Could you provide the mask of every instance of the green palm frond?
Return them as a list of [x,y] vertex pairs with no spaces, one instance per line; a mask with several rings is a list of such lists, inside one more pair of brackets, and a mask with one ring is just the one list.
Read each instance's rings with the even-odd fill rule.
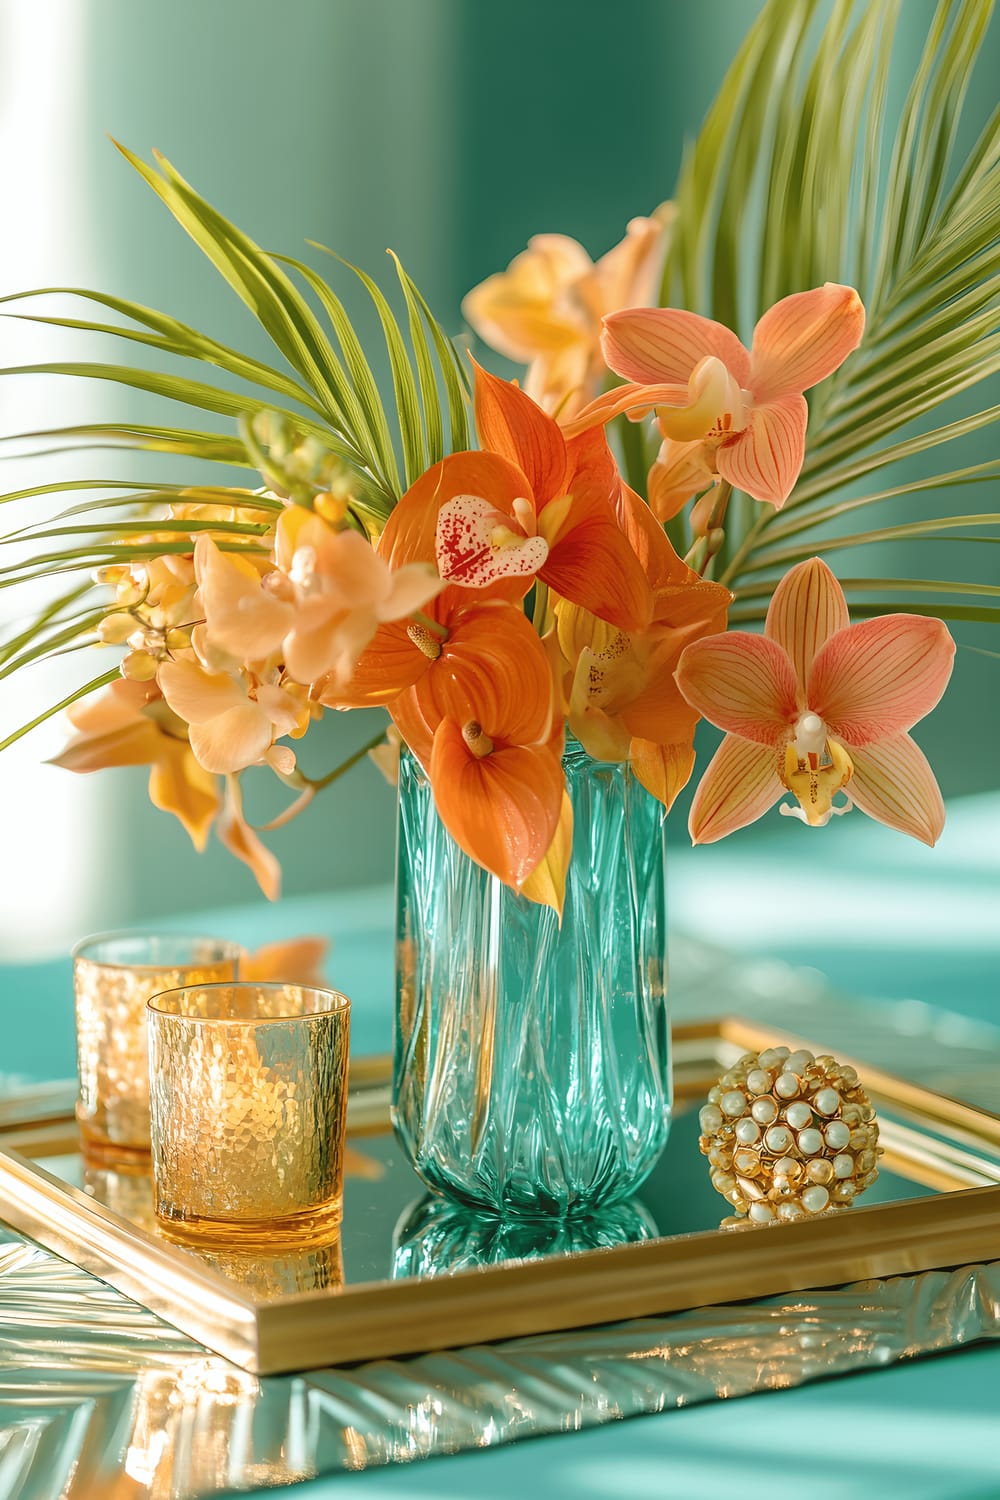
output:
[[[146,423],[88,423],[7,435],[2,443],[17,442],[21,458],[116,448],[258,470],[269,484],[286,478],[287,448],[302,442],[345,478],[358,524],[379,531],[405,487],[448,452],[468,447],[467,378],[458,355],[397,258],[392,259],[406,316],[406,336],[379,285],[353,266],[377,312],[384,333],[395,399],[391,417],[349,315],[330,284],[305,262],[266,252],[203,200],[163,157],[153,167],[118,147],[251,312],[274,346],[275,364],[266,363],[157,310],[110,294],[73,287],[45,287],[0,298],[9,308],[43,296],[62,295],[106,309],[123,322],[16,311],[0,315],[117,340],[198,366],[200,375],[89,361],[20,365],[0,371],[11,378],[37,374],[110,382],[225,419],[225,431]],[[0,495],[0,504],[68,494],[85,496],[77,504],[0,536],[0,543],[17,544],[13,561],[0,565],[0,591],[62,574],[77,582],[0,645],[0,676],[93,642],[91,632],[110,610],[90,579],[91,571],[125,560],[189,552],[191,534],[209,530],[224,548],[263,550],[254,541],[266,535],[281,504],[245,486],[228,483],[186,485],[79,479],[43,483]],[[171,520],[165,508],[174,502],[212,507],[210,520]],[[232,508],[260,514],[260,522],[225,515]],[[225,386],[202,376],[214,367],[229,378]],[[25,442],[46,445],[25,454]],[[111,680],[102,675],[84,693]]]
[[[662,299],[720,319],[747,336],[758,316],[782,296],[830,281],[855,284],[867,305],[867,328],[861,348],[835,375],[811,393],[807,457],[798,485],[780,515],[761,505],[737,507],[717,573],[737,589],[761,590],[759,575],[819,551],[900,541],[978,524],[972,517],[929,519],[921,533],[883,524],[837,537],[839,518],[908,494],[1000,478],[997,464],[957,465],[953,445],[997,421],[996,382],[1000,361],[1000,110],[986,122],[970,154],[963,159],[955,144],[965,119],[969,83],[992,13],[992,0],[940,0],[902,107],[893,108],[891,61],[908,40],[900,0],[836,0],[823,27],[817,0],[769,0],[743,45],[683,169],[677,192],[678,216]],[[842,493],[866,477],[897,464],[905,465],[898,481],[856,498]],[[956,398],[964,398],[959,416],[929,427],[927,417]],[[992,510],[979,518],[983,529],[997,529],[1000,519]],[[993,404],[969,407],[983,389],[991,389]],[[912,473],[909,461],[923,455],[923,472]],[[940,450],[940,473],[926,472]]]

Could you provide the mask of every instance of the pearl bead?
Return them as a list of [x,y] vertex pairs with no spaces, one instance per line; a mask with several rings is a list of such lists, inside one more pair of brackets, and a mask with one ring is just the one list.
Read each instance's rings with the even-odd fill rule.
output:
[[804,1208],[810,1213],[819,1213],[827,1207],[830,1197],[829,1193],[826,1187],[817,1184],[805,1188],[801,1196],[801,1200]]
[[848,1154],[839,1154],[834,1158],[833,1165],[834,1176],[839,1179],[845,1179],[850,1178],[854,1170],[854,1159]]
[[782,1202],[778,1207],[777,1211],[779,1219],[786,1221],[790,1221],[803,1217],[803,1211],[801,1205],[796,1201]]
[[746,1104],[746,1098],[741,1090],[731,1090],[722,1095],[720,1102],[721,1108],[724,1114],[731,1117],[739,1116],[744,1111]]
[[760,1159],[754,1152],[747,1150],[741,1150],[736,1153],[734,1159],[734,1166],[739,1173],[748,1176],[755,1176],[761,1169]]
[[774,1171],[775,1179],[784,1178],[795,1180],[801,1176],[802,1170],[802,1164],[790,1157],[783,1157],[774,1164]]
[[746,1080],[746,1086],[750,1093],[757,1095],[763,1094],[769,1091],[771,1086],[771,1075],[762,1069],[755,1069],[748,1073]]
[[844,1181],[837,1184],[834,1190],[834,1197],[839,1201],[848,1202],[854,1198],[856,1191],[855,1184],[851,1181]]
[[772,1221],[774,1218],[774,1210],[771,1205],[765,1202],[755,1202],[750,1205],[749,1212],[749,1217],[755,1222],[763,1223]]
[[825,1128],[824,1135],[827,1146],[834,1150],[838,1151],[847,1146],[851,1137],[851,1132],[849,1126],[840,1120],[833,1120]]
[[841,1076],[845,1083],[852,1087],[858,1083],[858,1075],[855,1069],[849,1066],[844,1066],[841,1070]]
[[815,1061],[813,1054],[805,1050],[800,1050],[791,1054],[783,1065],[785,1071],[800,1074]]
[[782,1061],[783,1057],[787,1055],[787,1049],[767,1049],[759,1055],[759,1062],[762,1069],[772,1069],[779,1065]]
[[754,1145],[759,1139],[761,1133],[759,1124],[751,1118],[741,1118],[735,1126],[735,1137],[743,1145]]
[[804,1155],[811,1156],[819,1154],[823,1148],[823,1138],[817,1129],[807,1129],[800,1132],[797,1137],[797,1143],[800,1150]]
[[822,1088],[813,1096],[813,1105],[817,1112],[825,1116],[835,1115],[840,1106],[841,1100],[839,1093],[831,1088]]
[[782,1072],[775,1081],[774,1092],[780,1099],[793,1099],[799,1094],[801,1086],[798,1076],[790,1072]]
[[753,1120],[764,1126],[771,1124],[778,1117],[778,1108],[773,1099],[766,1097],[754,1099],[750,1112]]
[[771,1152],[781,1153],[789,1149],[792,1143],[791,1133],[782,1125],[773,1125],[766,1131],[764,1139],[767,1147]]
[[709,1134],[719,1129],[723,1122],[723,1114],[715,1105],[707,1105],[699,1111],[699,1121],[702,1133]]
[[785,1111],[785,1118],[789,1126],[795,1130],[800,1130],[811,1124],[813,1118],[811,1109],[802,1100],[789,1105]]
[[809,1161],[806,1170],[806,1174],[810,1181],[826,1186],[834,1177],[833,1167],[827,1159],[820,1158]]

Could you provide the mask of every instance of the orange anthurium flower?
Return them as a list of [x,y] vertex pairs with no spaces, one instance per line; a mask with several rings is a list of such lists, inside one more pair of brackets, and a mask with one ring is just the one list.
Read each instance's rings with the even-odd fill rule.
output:
[[524,390],[547,411],[571,416],[599,387],[603,371],[599,340],[602,315],[619,309],[647,304],[652,299],[671,209],[666,204],[654,217],[632,219],[624,240],[595,263],[578,242],[564,235],[538,234],[504,272],[493,275],[472,290],[463,301],[463,314],[470,325],[487,344],[516,362],[529,364]]
[[476,718],[492,704],[498,692],[509,689],[505,701],[514,706],[514,717],[506,728],[524,744],[548,738],[553,714],[553,685],[548,652],[520,607],[496,599],[480,603],[458,590],[448,590],[434,602],[438,618],[444,617],[441,636],[418,624],[400,638],[398,626],[383,627],[361,661],[346,696],[322,700],[335,707],[386,704],[404,739],[427,769],[429,765],[433,734],[444,716]]
[[[907,731],[937,704],[950,678],[955,647],[947,628],[938,619],[898,614],[850,624],[846,601],[838,581],[822,561],[814,558],[793,568],[777,587],[768,611],[764,637],[735,632],[701,639],[685,650],[676,676],[686,701],[727,734],[700,783],[691,811],[690,830],[695,843],[713,842],[759,818],[790,790],[799,804],[780,809],[815,827],[854,805],[875,819],[933,845],[943,829],[944,807],[932,770]],[[833,797],[843,789],[847,804],[834,806]]]
[[77,732],[52,763],[81,774],[113,766],[150,765],[149,796],[154,805],[177,816],[198,850],[202,850],[221,805],[217,778],[198,763],[187,739],[187,726],[169,709],[155,684],[123,680],[113,683],[104,693],[73,706],[67,715]]
[[455,493],[439,508],[436,529],[436,559],[441,576],[457,586],[480,589],[503,577],[538,578],[556,593],[623,628],[636,628],[649,620],[650,598],[646,579],[618,523],[613,504],[619,480],[602,434],[590,431],[568,444],[558,424],[522,391],[476,367],[476,418],[480,440],[487,453],[500,456],[523,475],[523,486],[507,507],[475,492]]
[[[608,366],[630,382],[593,402],[567,430],[579,431],[595,420],[607,421],[621,413],[655,409],[666,444],[659,461],[666,474],[657,477],[657,511],[665,515],[677,501],[683,470],[689,498],[717,476],[756,499],[780,508],[794,487],[803,463],[808,409],[802,393],[832,373],[860,343],[865,323],[864,307],[855,289],[828,282],[823,287],[785,297],[764,314],[756,326],[750,352],[723,324],[677,309],[632,309],[606,317],[603,347]],[[686,445],[699,444],[699,455]]]

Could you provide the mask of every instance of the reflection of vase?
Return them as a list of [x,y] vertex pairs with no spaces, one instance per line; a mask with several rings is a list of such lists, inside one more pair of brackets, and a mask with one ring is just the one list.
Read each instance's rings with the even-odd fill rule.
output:
[[503,1262],[539,1259],[549,1256],[610,1247],[646,1240],[656,1235],[656,1228],[647,1211],[636,1201],[621,1202],[598,1214],[536,1220],[521,1217],[507,1218],[478,1213],[430,1193],[403,1213],[393,1237],[393,1279],[439,1275]]
[[563,758],[574,815],[573,849],[561,928],[554,911],[518,896],[464,856],[439,822],[426,778],[416,762],[405,754],[401,765],[397,885],[397,1009],[393,1115],[397,1136],[427,1184],[474,1206],[532,1215],[586,1211],[627,1197],[647,1174],[665,1144],[670,1118],[669,1030],[666,997],[666,927],[663,811],[624,764],[595,763],[575,744]]

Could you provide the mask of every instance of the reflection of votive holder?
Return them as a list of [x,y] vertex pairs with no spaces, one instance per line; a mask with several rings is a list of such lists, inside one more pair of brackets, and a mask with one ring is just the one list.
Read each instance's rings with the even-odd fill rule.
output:
[[346,1114],[350,1000],[335,991],[275,982],[196,985],[157,995],[149,1003],[152,1153],[156,1213],[173,1235],[248,1250],[331,1241],[341,1218]]
[[458,1205],[432,1192],[411,1205],[403,1214],[394,1231],[392,1278],[441,1275],[506,1262],[531,1260],[646,1241],[659,1233],[644,1206],[635,1199],[617,1203],[603,1212],[577,1217],[530,1220],[487,1215]]
[[242,950],[236,945],[212,938],[123,932],[88,937],[74,949],[74,981],[80,1094],[76,1109],[83,1152],[89,1160],[116,1164],[148,1160],[150,1147],[150,1118],[146,1005],[152,994],[186,985],[236,979]]
[[84,1162],[83,1190],[96,1201],[143,1230],[155,1230],[158,1224],[153,1204],[152,1182],[147,1158],[144,1167],[112,1167]]
[[291,1295],[317,1291],[333,1292],[342,1290],[344,1281],[341,1235],[335,1230],[329,1239],[299,1248],[290,1245],[276,1253],[199,1244],[195,1247],[172,1234],[167,1236],[196,1249],[199,1259],[251,1294],[256,1301],[277,1300]]

